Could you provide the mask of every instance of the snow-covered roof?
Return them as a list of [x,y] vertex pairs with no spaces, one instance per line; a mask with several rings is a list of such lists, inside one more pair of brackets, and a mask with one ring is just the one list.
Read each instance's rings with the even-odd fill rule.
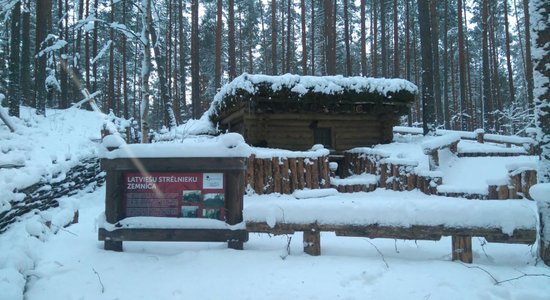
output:
[[303,76],[288,74],[278,76],[264,75],[256,75],[244,73],[227,84],[216,94],[207,115],[213,117],[238,105],[243,102],[250,102],[290,100],[299,104],[315,102],[321,105],[326,105],[347,103],[374,104],[380,103],[387,104],[407,104],[412,102],[418,91],[417,86],[406,80],[400,79],[375,78],[358,76],[350,77],[345,77],[341,75],[333,76]]

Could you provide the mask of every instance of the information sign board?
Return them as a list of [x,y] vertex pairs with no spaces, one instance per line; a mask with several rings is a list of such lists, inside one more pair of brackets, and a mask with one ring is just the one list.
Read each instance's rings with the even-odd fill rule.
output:
[[224,173],[191,173],[169,172],[156,172],[144,174],[137,172],[125,172],[124,177],[124,196],[126,217],[143,216],[201,218],[208,218],[225,220],[225,178]]

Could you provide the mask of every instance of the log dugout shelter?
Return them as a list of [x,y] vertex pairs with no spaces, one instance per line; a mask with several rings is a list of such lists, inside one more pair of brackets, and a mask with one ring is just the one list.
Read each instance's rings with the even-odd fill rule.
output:
[[302,76],[287,74],[279,76],[253,75],[245,73],[223,86],[216,96],[208,112],[210,119],[220,130],[240,133],[250,145],[255,146],[293,150],[306,150],[317,144],[322,144],[333,153],[339,153],[352,148],[392,142],[393,136],[392,127],[398,123],[400,116],[407,114],[419,89],[411,82],[401,79],[331,76]]

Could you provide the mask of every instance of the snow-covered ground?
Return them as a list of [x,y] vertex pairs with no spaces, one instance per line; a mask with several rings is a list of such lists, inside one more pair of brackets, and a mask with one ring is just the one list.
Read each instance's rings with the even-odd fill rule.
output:
[[[300,234],[293,235],[290,241],[290,256],[287,250],[289,236],[269,236],[265,234],[252,234],[243,251],[228,249],[225,243],[181,243],[125,242],[123,253],[105,251],[97,240],[96,222],[104,207],[104,187],[93,193],[80,195],[80,222],[54,234],[47,232],[41,241],[28,235],[23,221],[0,237],[0,266],[11,265],[17,268],[30,267],[27,272],[26,299],[431,299],[547,299],[550,294],[550,276],[528,276],[498,284],[494,280],[503,281],[528,274],[550,274],[550,269],[535,259],[535,246],[485,243],[480,239],[474,239],[474,264],[468,265],[450,261],[450,237],[437,242],[337,237],[330,233],[322,233],[322,255],[314,258],[302,252],[302,239]],[[246,197],[246,203],[261,200],[260,196]],[[10,253],[17,258],[7,261],[1,259]],[[13,299],[4,297],[0,284],[0,299]]]
[[[536,246],[486,243],[483,239],[473,238],[474,264],[468,265],[451,261],[451,242],[449,237],[437,242],[337,237],[332,233],[322,233],[322,256],[315,257],[304,254],[301,233],[290,236],[270,236],[266,234],[252,234],[243,251],[227,249],[226,243],[183,243],[125,242],[123,253],[105,251],[97,238],[97,227],[104,209],[105,187],[90,193],[81,193],[60,201],[80,207],[80,222],[66,228],[57,228],[55,220],[67,218],[67,210],[62,207],[39,213],[27,214],[0,236],[0,300],[28,299],[325,299],[550,299],[550,269],[536,259]],[[13,120],[20,131],[14,134],[8,132],[6,126],[0,126],[2,154],[5,161],[25,163],[24,168],[0,170],[0,201],[12,196],[13,189],[42,176],[50,176],[56,169],[63,171],[80,158],[98,153],[96,142],[105,116],[70,108],[65,111],[49,111],[47,118],[38,117],[23,109],[23,121]],[[418,192],[395,192],[380,190],[373,193],[341,194],[331,191],[296,193],[296,197],[275,195],[263,196],[251,195],[245,196],[245,217],[252,218],[261,214],[262,204],[285,206],[294,201],[302,204],[321,202],[327,209],[340,203],[366,202],[375,207],[395,207],[396,215],[391,211],[375,213],[375,217],[405,221],[404,217],[397,215],[409,212],[411,218],[435,201],[451,201],[435,205],[452,211],[453,199],[425,195]],[[485,186],[484,178],[497,179],[506,175],[505,164],[523,159],[533,162],[533,157],[476,160],[441,156],[444,183],[466,188],[477,184]],[[421,148],[422,137],[405,137],[397,143],[375,147],[390,154],[392,159],[418,161],[418,168],[427,169],[428,161]],[[503,224],[520,224],[527,217],[516,215],[503,218]],[[532,201],[517,202],[530,217],[535,208]],[[48,219],[55,221],[50,229],[42,224]],[[346,211],[337,211],[335,218],[342,218]],[[499,219],[496,213],[486,219]],[[430,218],[425,210],[423,218]],[[452,216],[457,220],[465,216]]]

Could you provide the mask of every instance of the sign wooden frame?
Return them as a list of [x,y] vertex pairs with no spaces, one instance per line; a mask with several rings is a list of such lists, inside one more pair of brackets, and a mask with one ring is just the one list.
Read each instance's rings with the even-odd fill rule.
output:
[[[105,219],[107,223],[115,225],[125,218],[124,195],[125,188],[124,181],[124,174],[128,172],[138,172],[143,169],[149,172],[214,173],[223,173],[225,178],[225,222],[229,225],[235,225],[243,222],[243,200],[245,184],[245,177],[248,159],[240,157],[174,157],[170,158],[125,158],[101,159],[101,167],[106,173]],[[244,229],[208,229],[186,228],[125,228],[110,230],[99,228],[98,239],[105,242],[103,247],[107,250],[122,251],[122,241],[187,241],[228,242],[228,248],[243,249],[243,243],[248,241],[248,232]]]

